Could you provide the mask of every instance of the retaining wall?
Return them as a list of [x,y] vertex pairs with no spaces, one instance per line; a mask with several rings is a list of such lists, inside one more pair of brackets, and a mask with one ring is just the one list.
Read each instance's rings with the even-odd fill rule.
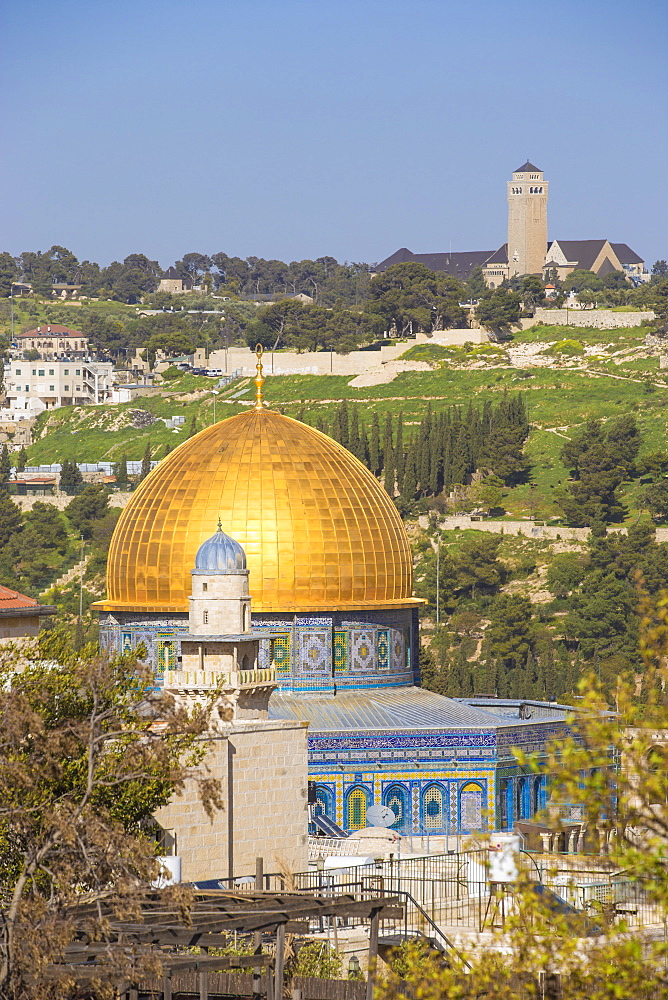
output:
[[[460,346],[466,343],[480,344],[489,342],[488,334],[480,328],[436,331],[432,335],[419,334],[413,339],[400,343],[389,341],[376,351],[355,351],[345,355],[325,351],[300,353],[283,351],[267,351],[264,357],[264,375],[327,374],[356,376],[376,368],[385,362],[395,360],[416,344],[432,344],[442,346]],[[240,370],[245,377],[255,374],[256,359],[253,352],[244,348],[229,348],[227,352],[223,349],[212,352],[207,363],[209,368],[215,368],[230,372]]]
[[644,321],[651,321],[655,319],[654,311],[636,312],[615,312],[611,310],[601,310],[555,309],[537,308],[532,319],[521,321],[524,329],[539,323],[550,325],[561,325],[601,329],[614,329],[640,326]]

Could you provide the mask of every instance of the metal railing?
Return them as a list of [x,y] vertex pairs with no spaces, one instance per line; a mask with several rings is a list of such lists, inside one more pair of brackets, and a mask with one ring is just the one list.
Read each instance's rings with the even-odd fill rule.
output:
[[[370,896],[407,896],[408,923],[404,929],[432,937],[427,931],[435,926],[441,934],[464,929],[481,931],[490,910],[490,900],[496,891],[488,878],[488,853],[484,850],[417,858],[395,859],[339,869],[313,869],[292,876],[290,888],[331,896],[351,891],[366,899]],[[664,912],[649,893],[646,882],[621,876],[615,871],[604,869],[605,859],[578,858],[573,855],[536,857],[523,853],[518,856],[518,868],[522,877],[553,892],[576,911],[592,918],[601,918],[608,923],[625,923],[628,927],[664,926]],[[280,892],[287,887],[284,874],[265,875],[265,888]],[[510,884],[504,893],[506,909],[513,906],[514,887]]]

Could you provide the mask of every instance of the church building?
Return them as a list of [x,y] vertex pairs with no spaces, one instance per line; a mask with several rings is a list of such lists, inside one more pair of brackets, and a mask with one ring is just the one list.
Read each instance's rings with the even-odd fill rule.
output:
[[[187,690],[189,672],[270,671],[275,690],[268,703],[268,719],[309,727],[309,779],[315,783],[318,807],[347,831],[365,826],[368,806],[381,803],[392,807],[399,831],[455,835],[486,828],[508,829],[518,817],[528,819],[546,800],[546,779],[518,765],[511,750],[542,751],[550,740],[567,732],[565,707],[552,704],[450,699],[419,688],[419,599],[412,596],[412,556],[406,531],[395,505],[371,472],[341,445],[314,428],[265,407],[260,350],[255,407],[204,429],[167,456],[141,484],[120,516],[110,547],[106,599],[97,602],[102,643],[115,653],[144,643],[155,668],[156,685],[173,688],[176,675]],[[227,568],[225,574],[210,576],[220,560]]]
[[442,271],[462,281],[467,281],[475,267],[480,267],[488,287],[495,288],[512,277],[535,274],[562,280],[575,269],[590,270],[602,277],[613,270],[623,271],[632,285],[649,280],[650,276],[641,257],[624,243],[612,243],[605,239],[592,240],[548,241],[547,207],[549,185],[542,170],[528,160],[513,172],[507,186],[508,222],[506,242],[496,250],[419,254],[414,254],[406,248],[400,249],[377,265],[374,270],[378,274],[394,264],[411,261],[422,263],[434,271]]

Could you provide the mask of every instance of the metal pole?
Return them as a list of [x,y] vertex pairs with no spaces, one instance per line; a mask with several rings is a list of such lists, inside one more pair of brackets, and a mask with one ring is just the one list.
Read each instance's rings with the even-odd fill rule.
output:
[[366,1000],[373,1000],[374,991],[376,979],[378,948],[379,926],[379,909],[373,909],[371,915],[369,945],[368,970],[366,989]]
[[[256,858],[255,881],[255,891],[260,893],[263,889],[263,884],[264,880],[263,873],[263,857]],[[253,967],[253,982],[252,986],[253,992],[253,997],[259,997],[261,993],[261,981],[262,967]],[[255,954],[262,955],[262,932],[257,930],[254,934],[254,948]]]
[[285,941],[285,924],[280,924],[277,929],[276,938],[275,977],[275,981],[274,994],[275,1000],[282,1000],[283,994],[284,963]]
[[82,617],[83,597],[83,574],[84,568],[83,563],[84,541],[84,537],[82,532],[81,536],[80,564],[81,564],[80,571],[80,589],[79,612],[79,623],[81,628]]

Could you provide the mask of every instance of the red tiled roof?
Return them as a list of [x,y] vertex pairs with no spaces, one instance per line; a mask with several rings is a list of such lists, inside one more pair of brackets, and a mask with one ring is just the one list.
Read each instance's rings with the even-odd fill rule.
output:
[[68,337],[66,336],[78,337],[82,336],[81,332],[56,324],[47,324],[25,332],[15,335],[18,337],[28,337],[51,336]]
[[39,607],[39,602],[20,593],[0,585],[0,610],[5,610],[13,608],[18,608]]

